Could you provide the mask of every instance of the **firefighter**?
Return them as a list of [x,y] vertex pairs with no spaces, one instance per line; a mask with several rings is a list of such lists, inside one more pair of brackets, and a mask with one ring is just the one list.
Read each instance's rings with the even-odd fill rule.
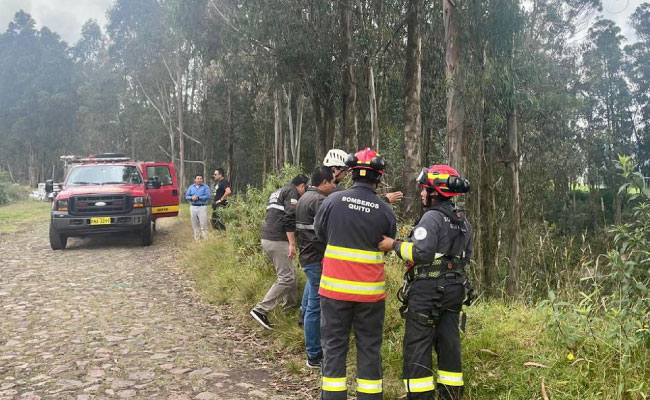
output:
[[325,199],[315,218],[315,230],[319,238],[327,243],[324,256],[319,292],[321,299],[321,342],[323,350],[321,400],[346,400],[347,391],[346,361],[350,332],[354,329],[357,351],[357,380],[356,391],[358,400],[383,399],[383,388],[380,352],[381,348],[385,306],[385,296],[384,253],[376,248],[383,236],[394,237],[396,232],[396,218],[389,206],[376,195],[376,187],[386,168],[386,161],[374,151],[368,148],[353,154],[348,154],[345,164],[350,168],[354,184],[351,189],[335,192]]
[[348,155],[345,151],[338,149],[330,149],[326,155],[323,161],[323,165],[329,167],[334,175],[336,187],[335,190],[336,191],[344,190],[340,184],[344,180],[348,173],[348,166],[344,163]]
[[471,227],[464,214],[450,199],[469,190],[469,182],[461,177],[454,169],[446,165],[435,165],[427,169],[423,169],[417,181],[422,186],[421,197],[425,211],[408,236],[408,241],[397,241],[387,236],[379,245],[379,249],[384,251],[395,250],[399,257],[408,262],[405,283],[401,291],[404,306],[399,310],[406,321],[403,352],[403,377],[408,399],[434,399],[435,387],[432,364],[432,346],[438,356],[437,387],[439,399],[461,399],[464,385],[461,364],[461,346],[459,332],[459,322],[462,304],[470,305],[473,290],[468,282],[464,268],[469,262],[472,255],[472,236]]
[[[324,159],[323,165],[331,168],[334,175],[336,186],[335,191],[344,190],[341,183],[348,174],[349,170],[345,163],[347,155],[343,150],[337,149],[330,149]],[[381,199],[392,204],[401,201],[403,197],[403,193],[399,191],[379,195]]]

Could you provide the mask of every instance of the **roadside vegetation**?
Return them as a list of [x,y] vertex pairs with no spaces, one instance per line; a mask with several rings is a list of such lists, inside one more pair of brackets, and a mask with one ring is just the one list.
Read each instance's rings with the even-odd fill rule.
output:
[[0,234],[7,233],[12,233],[22,231],[30,224],[47,219],[50,207],[50,203],[31,200],[28,196],[30,189],[28,186],[11,182],[7,173],[0,169]]
[[[545,397],[560,399],[646,399],[650,394],[647,384],[650,380],[650,337],[648,329],[648,255],[650,250],[650,202],[639,198],[628,223],[606,232],[603,241],[611,240],[616,247],[600,255],[589,249],[588,244],[578,239],[560,245],[548,238],[556,226],[536,227],[541,232],[548,232],[535,245],[529,244],[525,257],[532,270],[522,276],[522,287],[526,295],[512,301],[480,296],[475,304],[464,309],[468,315],[467,331],[463,336],[463,353],[468,399],[540,399]],[[249,188],[245,196],[236,196],[224,214],[228,228],[226,233],[218,233],[195,251],[187,265],[194,276],[201,296],[211,303],[232,305],[241,312],[243,322],[271,340],[289,359],[289,372],[305,374],[302,331],[297,325],[297,311],[291,313],[273,312],[269,317],[276,327],[273,332],[265,331],[248,319],[248,312],[262,297],[275,278],[271,263],[263,253],[259,243],[267,196],[299,171],[288,167],[280,175],[268,176],[262,189]],[[399,304],[395,294],[402,281],[402,264],[391,254],[386,268],[389,283],[383,349],[386,400],[399,399],[403,392],[400,376],[403,322],[398,313]],[[623,158],[622,171],[640,196],[650,193],[635,176],[633,164]],[[545,273],[555,279],[543,279],[531,268],[541,265],[548,269]],[[300,289],[304,284],[304,274],[299,271]],[[350,376],[354,378],[354,362],[350,362]],[[317,386],[317,373],[312,373],[313,384]],[[405,224],[399,231],[409,230]]]
[[29,187],[15,183],[10,180],[9,175],[6,171],[0,169],[0,206],[6,205],[12,202],[14,202],[27,199],[29,191]]
[[14,202],[8,205],[0,206],[0,234],[13,233],[27,230],[32,224],[44,221],[48,219],[50,210],[50,203],[31,200],[21,200],[23,201]]

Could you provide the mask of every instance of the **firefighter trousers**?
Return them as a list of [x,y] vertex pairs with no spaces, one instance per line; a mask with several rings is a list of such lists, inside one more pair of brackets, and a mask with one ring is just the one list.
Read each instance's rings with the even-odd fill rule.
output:
[[383,399],[383,392],[381,358],[381,349],[385,307],[385,301],[373,302],[354,302],[335,300],[321,296],[321,343],[323,348],[321,400],[345,400],[347,396],[347,386],[346,363],[350,332],[353,328],[357,350],[357,400],[378,400]]
[[[403,378],[409,400],[433,400],[437,385],[438,399],[461,399],[463,392],[463,378],[461,364],[461,345],[459,331],[459,316],[465,296],[464,275],[449,274],[435,279],[419,279],[410,283],[408,298],[408,316],[406,322],[403,346]],[[426,316],[433,316],[435,327],[419,318],[413,318],[414,313]],[[436,350],[438,363],[437,374],[434,374],[432,354],[432,349]]]

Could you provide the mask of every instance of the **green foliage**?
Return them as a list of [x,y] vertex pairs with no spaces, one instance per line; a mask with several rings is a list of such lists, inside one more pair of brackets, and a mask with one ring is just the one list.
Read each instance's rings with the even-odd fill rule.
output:
[[9,178],[9,174],[5,171],[0,169],[0,206],[26,199],[28,192],[28,188],[16,183],[12,183]]
[[612,383],[615,389],[612,398],[647,398],[650,393],[643,383],[649,369],[650,343],[650,260],[650,193],[643,177],[630,157],[619,157],[618,166],[627,182],[620,187],[622,191],[634,186],[638,191],[638,196],[643,198],[631,211],[626,223],[612,227],[609,232],[613,239],[614,248],[591,262],[583,272],[582,281],[588,284],[586,290],[580,291],[578,300],[574,302],[562,301],[552,290],[549,294],[548,303],[552,309],[547,322],[567,348],[578,356],[589,366],[597,355],[600,363],[612,368]]

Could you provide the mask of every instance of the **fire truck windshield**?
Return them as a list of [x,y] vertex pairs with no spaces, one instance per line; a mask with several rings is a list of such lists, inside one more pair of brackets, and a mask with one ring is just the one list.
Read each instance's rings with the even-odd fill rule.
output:
[[115,184],[142,184],[142,179],[138,170],[135,166],[115,165],[89,165],[85,166],[80,166],[76,167],[71,170],[65,185],[92,185]]

